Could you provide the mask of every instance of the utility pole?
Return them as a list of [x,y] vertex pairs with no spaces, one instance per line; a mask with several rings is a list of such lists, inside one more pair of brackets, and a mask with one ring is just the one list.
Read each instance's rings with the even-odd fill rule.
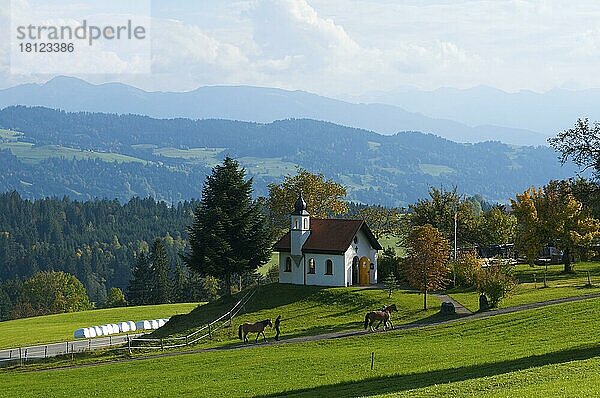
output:
[[456,207],[455,206],[454,219],[454,254],[453,275],[453,286],[456,287],[456,274],[455,269],[457,258],[457,222],[458,212]]

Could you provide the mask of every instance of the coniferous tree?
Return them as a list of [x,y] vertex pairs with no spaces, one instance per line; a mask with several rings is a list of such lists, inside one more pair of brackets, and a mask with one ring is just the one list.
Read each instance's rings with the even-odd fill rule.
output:
[[181,264],[177,264],[173,275],[172,290],[172,302],[186,302],[186,292],[187,276],[184,268]]
[[132,271],[132,278],[129,283],[128,292],[128,301],[134,305],[141,305],[150,304],[152,301],[152,276],[149,259],[143,251],[138,256],[137,262],[135,267]]
[[212,175],[208,176],[202,194],[202,200],[194,215],[194,222],[190,230],[190,252],[185,255],[184,260],[187,265],[202,275],[222,278],[225,283],[227,295],[231,294],[232,274],[242,275],[251,273],[270,259],[273,237],[265,217],[256,202],[252,200],[252,179],[245,180],[245,170],[240,168],[238,162],[227,156],[222,165],[217,165],[213,170]]
[[161,304],[170,302],[170,283],[168,275],[169,273],[169,261],[166,250],[161,239],[156,239],[153,245],[150,258],[152,277],[152,286],[151,291],[152,303],[157,304]]

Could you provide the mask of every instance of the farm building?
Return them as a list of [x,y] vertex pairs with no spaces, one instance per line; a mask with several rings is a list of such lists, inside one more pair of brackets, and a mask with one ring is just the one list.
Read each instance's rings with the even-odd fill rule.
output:
[[360,285],[365,286],[377,283],[377,251],[383,249],[365,222],[361,220],[321,219],[311,218],[301,194],[296,201],[294,211],[291,215],[290,231],[283,236],[274,246],[274,251],[279,252],[279,283],[328,286],[343,286]]

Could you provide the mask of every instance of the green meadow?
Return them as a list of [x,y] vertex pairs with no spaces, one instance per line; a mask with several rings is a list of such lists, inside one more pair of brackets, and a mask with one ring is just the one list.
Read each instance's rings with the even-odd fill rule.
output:
[[[589,294],[600,293],[600,263],[594,262],[580,262],[575,265],[575,273],[563,274],[563,265],[550,265],[547,270],[542,266],[531,266],[524,264],[514,266],[513,275],[520,282],[509,296],[500,301],[499,308],[510,307],[519,305],[568,297],[584,296]],[[472,311],[477,311],[479,307],[478,301],[479,293],[472,291],[463,291],[456,289],[449,292],[450,296]],[[546,288],[544,284],[544,275],[546,271]],[[590,278],[591,285],[588,285],[588,271]]]
[[178,314],[187,313],[197,307],[198,303],[184,303],[182,304],[168,304],[149,306],[125,307],[106,309],[102,309],[19,319],[0,322],[0,348],[12,348],[45,343],[69,341],[73,340],[73,332],[79,328],[123,321],[137,321],[147,319],[166,318]]
[[96,151],[88,151],[65,147],[58,145],[52,145],[36,146],[32,143],[15,141],[3,142],[0,141],[0,150],[8,149],[15,156],[24,162],[29,163],[38,163],[45,159],[52,158],[56,158],[75,159],[79,160],[86,159],[97,159],[108,162],[133,162],[146,163],[146,161],[141,159],[117,153],[113,153]]
[[[600,363],[600,300],[587,300],[438,326],[303,343],[268,346],[257,345],[247,349],[211,351],[83,367],[42,371],[14,370],[0,371],[0,380],[5,396],[113,396],[117,394],[141,394],[152,397],[211,396],[240,396],[345,397],[368,396],[431,397],[443,396],[462,397],[570,397],[599,396],[597,370]],[[371,352],[376,360],[371,371]]]
[[[224,327],[213,334],[213,339],[200,344],[209,346],[239,344],[237,326],[245,322],[252,323],[266,319],[274,321],[278,314],[282,316],[282,338],[298,337],[349,330],[363,329],[365,313],[379,309],[383,306],[395,303],[399,311],[392,318],[395,325],[417,322],[426,322],[436,318],[440,303],[434,296],[429,298],[430,310],[422,311],[422,295],[407,291],[395,291],[390,299],[387,292],[379,289],[344,288],[329,288],[310,286],[272,284],[262,286],[238,317],[234,318],[233,325]],[[188,334],[228,311],[242,295],[238,294],[230,298],[225,298],[196,308],[190,314],[175,316],[162,328],[152,334],[157,337],[179,336]],[[267,328],[267,338],[272,338],[274,332]],[[249,337],[254,339],[257,334],[253,334]]]

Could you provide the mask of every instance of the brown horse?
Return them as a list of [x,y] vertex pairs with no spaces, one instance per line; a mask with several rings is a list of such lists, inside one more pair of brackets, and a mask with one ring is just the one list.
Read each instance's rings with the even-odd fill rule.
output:
[[387,328],[387,323],[392,329],[393,327],[391,320],[391,313],[398,311],[396,306],[397,305],[393,304],[382,309],[383,310],[370,312],[365,315],[364,327],[366,330],[369,326],[371,331],[374,331],[373,324],[376,321],[380,321],[376,327],[377,330],[383,321],[384,330],[388,329]]
[[262,333],[264,341],[267,341],[264,333],[264,329],[268,326],[273,327],[272,323],[270,319],[265,320],[261,321],[252,324],[248,323],[245,323],[239,326],[238,333],[238,337],[246,343],[248,342],[247,335],[251,332],[256,332],[257,334],[255,341],[256,344],[261,333]]

